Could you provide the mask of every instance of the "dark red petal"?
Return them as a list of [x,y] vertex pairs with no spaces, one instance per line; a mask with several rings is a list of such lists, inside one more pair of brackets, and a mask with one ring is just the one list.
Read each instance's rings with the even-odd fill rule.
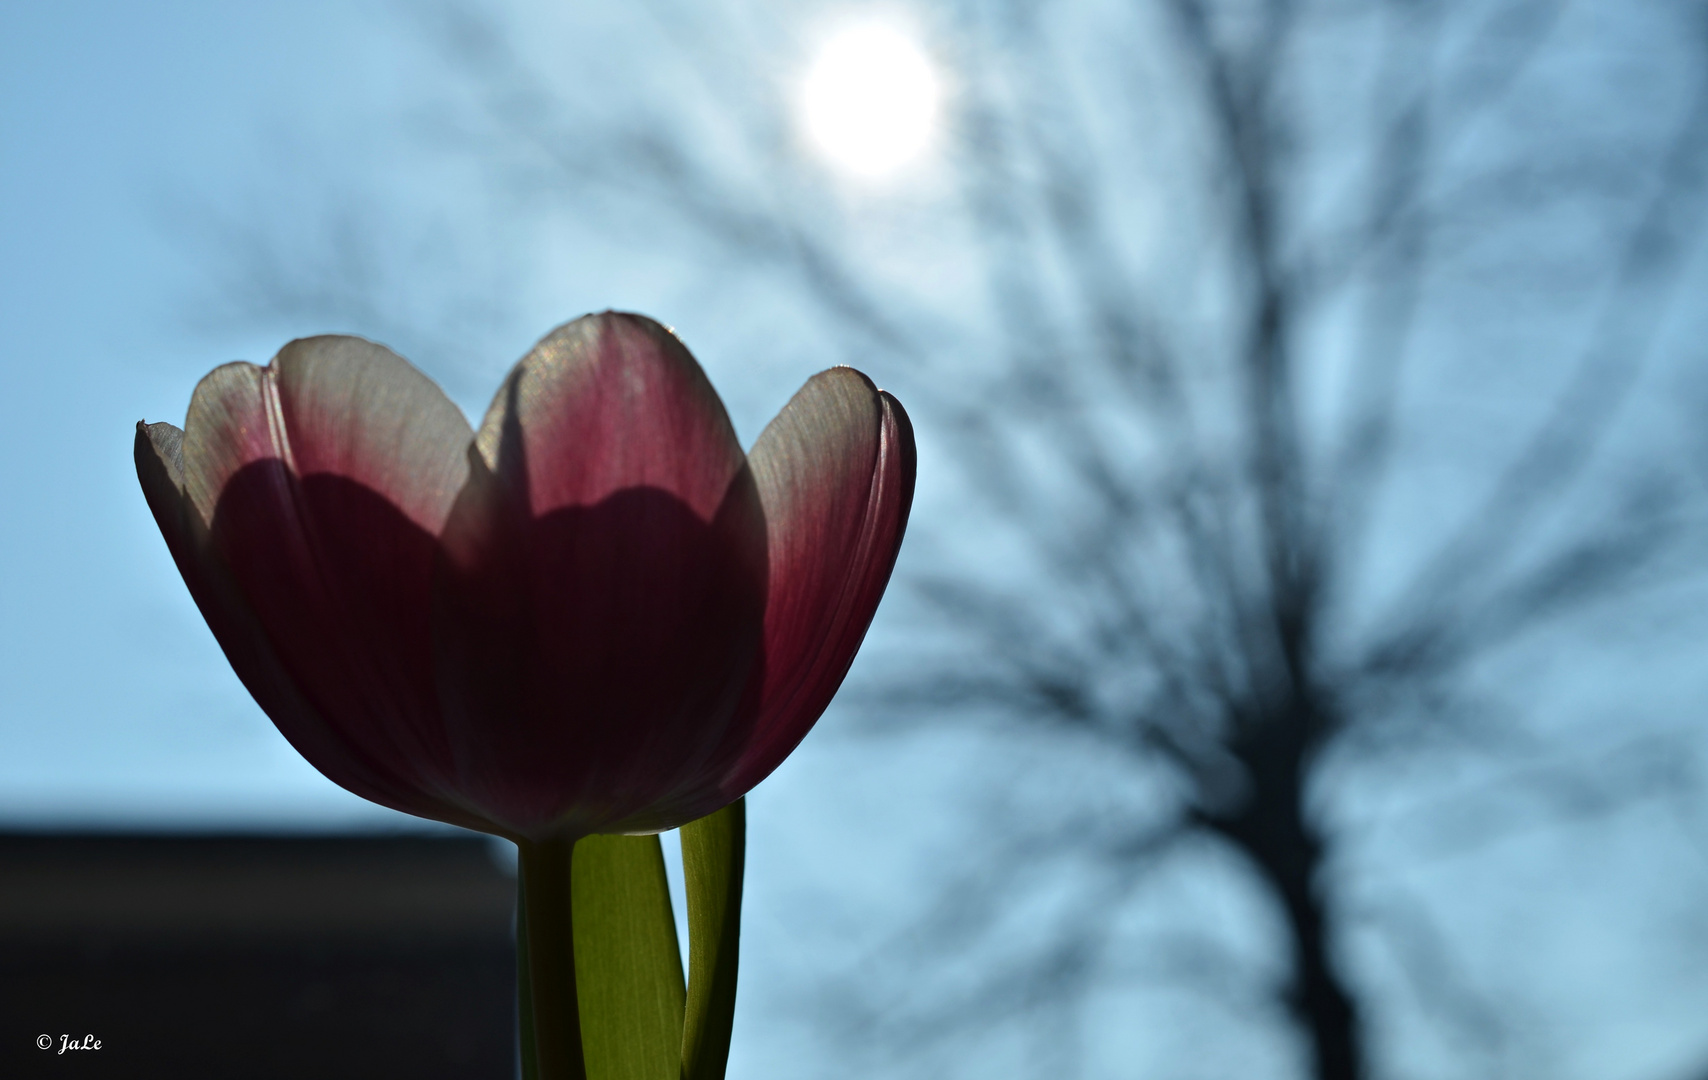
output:
[[757,654],[764,603],[764,530],[756,491],[722,407],[691,356],[661,326],[639,317],[609,315],[586,318],[553,334],[513,371],[481,430],[482,465],[474,475],[445,532],[446,561],[437,616],[442,698],[473,797],[518,831],[596,831],[630,818],[686,785],[706,781]]
[[764,531],[750,481],[737,487],[726,513],[706,523],[674,497],[649,487],[616,493],[592,507],[568,507],[523,524],[470,563],[447,563],[436,616],[442,700],[470,797],[517,833],[600,832],[710,775],[756,656],[764,607],[763,571],[751,559]]
[[370,760],[348,745],[296,688],[226,569],[211,552],[207,525],[184,490],[181,431],[169,424],[139,425],[134,447],[138,477],[151,510],[191,594],[240,680],[298,751],[328,778],[356,795],[400,811],[475,828],[487,827],[486,823],[457,806],[428,798],[383,763]]
[[[278,665],[347,760],[341,763],[303,751],[328,776],[354,762],[390,772],[425,801],[463,806],[436,696],[431,629],[432,582],[441,526],[467,471],[468,427],[439,389],[394,354],[353,338],[316,338],[289,344],[267,369],[227,364],[203,380],[192,401],[184,437],[185,488],[209,525],[209,545],[258,624]],[[302,712],[269,713],[292,742],[311,736],[294,728]]]
[[900,403],[851,368],[836,368],[813,377],[763,432],[749,457],[766,517],[769,566],[762,681],[755,691],[747,742],[721,784],[722,803],[741,796],[771,772],[801,741],[842,683],[884,592],[904,533],[914,489],[916,455],[911,425]]

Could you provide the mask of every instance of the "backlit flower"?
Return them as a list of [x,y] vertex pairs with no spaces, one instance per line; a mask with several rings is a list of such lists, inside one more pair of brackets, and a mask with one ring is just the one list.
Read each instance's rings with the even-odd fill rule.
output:
[[238,676],[291,744],[328,778],[360,796],[402,811],[521,839],[664,830],[707,814],[745,794],[793,750],[840,686],[886,586],[907,520],[916,468],[911,428],[900,404],[851,368],[813,376],[744,455],[720,401],[693,357],[667,329],[641,316],[608,313],[579,319],[547,336],[506,378],[477,432],[434,383],[389,350],[353,336],[293,340],[266,368],[238,362],[215,369],[196,387],[184,427],[138,424],[136,460],[143,491],[186,583]]

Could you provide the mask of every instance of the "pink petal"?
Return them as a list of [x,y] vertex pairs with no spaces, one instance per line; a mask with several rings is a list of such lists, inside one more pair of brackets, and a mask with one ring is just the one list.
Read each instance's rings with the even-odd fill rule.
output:
[[668,329],[643,316],[609,312],[580,318],[547,335],[509,374],[482,422],[476,442],[487,463],[537,517],[566,506],[592,506],[626,488],[650,487],[673,495],[703,521],[713,520],[745,459],[720,399],[690,353]]
[[448,559],[439,612],[442,699],[473,798],[519,832],[604,830],[706,774],[738,705],[758,644],[764,605],[764,530],[755,488],[721,403],[691,356],[664,328],[642,317],[610,314],[586,317],[552,334],[515,368],[476,437],[485,469],[478,467],[443,536]]
[[376,761],[350,745],[299,692],[225,567],[211,552],[207,524],[185,491],[182,451],[183,432],[170,424],[139,425],[134,449],[139,480],[156,521],[191,594],[239,678],[296,749],[330,779],[356,795],[400,811],[475,828],[489,827],[457,806],[428,798],[382,760]]
[[763,432],[750,455],[766,518],[769,570],[762,679],[745,744],[722,783],[720,805],[744,794],[773,770],[794,749],[823,712],[846,675],[887,585],[906,525],[914,488],[916,457],[911,424],[899,403],[855,370],[843,366],[813,376]]
[[323,473],[343,477],[378,493],[425,531],[438,534],[468,474],[467,452],[473,433],[460,411],[431,380],[390,350],[359,338],[335,335],[295,340],[286,345],[265,370],[243,362],[225,365],[204,377],[193,396],[186,425],[186,479],[189,492],[205,519],[212,520],[215,503],[230,477],[244,466],[263,460],[280,460],[299,478]]
[[[455,801],[455,770],[438,708],[433,665],[432,582],[438,550],[437,535],[466,473],[471,432],[439,388],[389,351],[358,339],[329,337],[292,342],[266,370],[243,364],[226,365],[202,380],[191,403],[183,443],[185,488],[209,528],[209,545],[264,634],[271,653],[308,708],[269,713],[288,738],[320,747],[304,756],[331,777],[358,764],[393,772],[405,787],[441,802]],[[316,730],[307,716],[324,718],[324,730]]]

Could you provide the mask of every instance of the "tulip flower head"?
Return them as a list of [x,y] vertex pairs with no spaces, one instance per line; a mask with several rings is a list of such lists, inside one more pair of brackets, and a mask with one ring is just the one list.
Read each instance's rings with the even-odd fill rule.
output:
[[842,682],[885,588],[906,526],[916,471],[912,430],[899,402],[848,367],[812,377],[744,455],[722,404],[695,360],[669,330],[642,316],[608,313],[577,319],[546,337],[509,373],[477,431],[433,382],[391,351],[354,336],[293,340],[265,368],[238,362],[215,369],[196,387],[184,426],[138,424],[135,459],[144,493],[187,586],[240,679],[286,738],[320,772],[353,793],[397,810],[522,840],[667,830],[729,805],[771,772],[806,734]]

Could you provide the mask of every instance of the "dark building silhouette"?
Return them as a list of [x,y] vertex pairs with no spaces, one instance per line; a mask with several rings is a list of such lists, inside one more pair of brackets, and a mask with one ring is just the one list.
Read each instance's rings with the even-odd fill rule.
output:
[[[262,836],[0,835],[0,1077],[349,1078],[395,1077],[506,1080],[514,1075],[514,880],[495,862],[485,841],[475,836],[267,837]],[[98,1049],[60,1051],[62,1037],[99,1039]]]

